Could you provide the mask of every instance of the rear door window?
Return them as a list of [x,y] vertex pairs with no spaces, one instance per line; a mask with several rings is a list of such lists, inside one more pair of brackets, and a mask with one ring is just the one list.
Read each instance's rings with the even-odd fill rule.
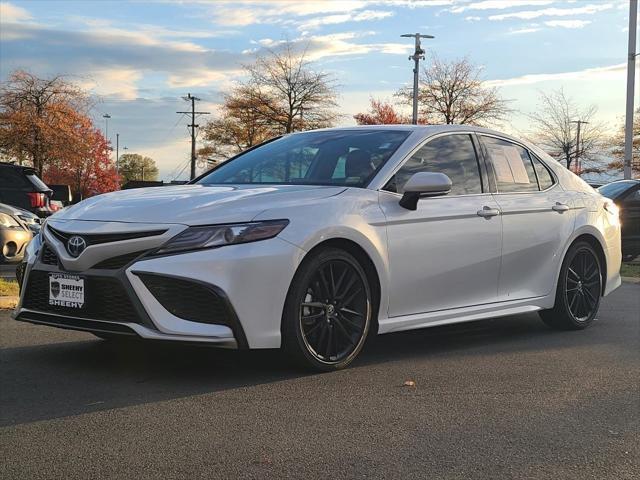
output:
[[502,139],[481,135],[482,141],[486,149],[493,168],[496,180],[498,193],[515,193],[539,191],[536,174],[530,157],[527,150],[516,144]]

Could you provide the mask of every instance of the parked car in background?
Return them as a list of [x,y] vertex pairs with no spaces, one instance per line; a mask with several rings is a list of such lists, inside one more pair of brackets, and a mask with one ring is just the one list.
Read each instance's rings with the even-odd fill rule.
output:
[[603,195],[613,200],[620,210],[620,215],[622,231],[622,248],[624,261],[628,261],[640,255],[640,180],[635,179],[623,180],[612,182],[597,189]]
[[27,245],[32,238],[34,233],[21,219],[19,210],[9,205],[0,204],[0,263],[15,263],[22,260]]
[[325,372],[345,367],[357,357],[369,335],[538,311],[550,328],[582,330],[595,321],[601,298],[620,286],[620,231],[617,207],[534,145],[494,131],[468,126],[423,126],[399,125],[352,127],[295,133],[271,140],[232,158],[188,185],[125,190],[92,197],[52,216],[26,251],[21,302],[13,315],[17,320],[92,332],[101,337],[135,337],[237,348],[283,348],[295,363]]
[[32,231],[34,235],[40,232],[41,225],[42,219],[28,210],[20,209],[22,208],[6,205],[4,205],[8,208],[12,210],[14,216],[15,216]]
[[55,211],[51,208],[50,201],[53,192],[37,175],[36,171],[32,168],[3,162],[0,162],[0,202],[27,210],[43,218],[51,215]]
[[61,206],[65,207],[71,205],[73,202],[73,197],[70,185],[55,185],[49,184],[48,186],[53,192],[50,200],[59,202]]

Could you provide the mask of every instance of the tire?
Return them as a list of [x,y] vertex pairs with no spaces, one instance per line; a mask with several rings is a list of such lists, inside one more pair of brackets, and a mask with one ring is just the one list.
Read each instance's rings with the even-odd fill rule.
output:
[[281,329],[283,350],[297,366],[323,372],[339,370],[348,366],[359,354],[367,338],[372,320],[372,293],[367,276],[363,268],[353,256],[342,250],[334,248],[326,248],[305,259],[294,276],[285,301]]
[[560,330],[579,330],[587,328],[594,320],[597,314],[600,302],[602,289],[602,269],[598,256],[593,248],[589,243],[580,241],[572,245],[565,256],[559,276],[554,308],[539,312],[543,322],[552,328]]

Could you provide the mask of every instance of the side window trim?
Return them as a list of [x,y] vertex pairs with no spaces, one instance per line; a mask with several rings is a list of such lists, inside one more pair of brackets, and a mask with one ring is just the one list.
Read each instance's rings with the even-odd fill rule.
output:
[[[547,166],[538,156],[529,149],[525,147],[534,165],[534,171],[536,174],[536,178],[538,178],[539,192],[546,192],[554,188],[559,183],[557,178],[555,174],[552,169]],[[535,168],[535,162],[537,161],[546,169],[550,176],[552,180],[552,185],[546,189],[542,189],[541,186],[540,181],[538,177],[537,171]]]
[[476,132],[470,131],[454,131],[448,132],[439,133],[429,137],[421,143],[404,157],[401,162],[399,162],[379,190],[388,193],[402,195],[397,192],[386,190],[387,185],[389,185],[397,173],[405,164],[407,162],[425,146],[432,141],[445,136],[456,135],[464,135],[469,136],[472,142],[475,154],[481,182],[481,193],[450,195],[442,198],[450,198],[464,196],[473,196],[482,195],[490,193],[487,185],[485,185],[485,178],[483,174],[482,164],[478,147],[476,136]]

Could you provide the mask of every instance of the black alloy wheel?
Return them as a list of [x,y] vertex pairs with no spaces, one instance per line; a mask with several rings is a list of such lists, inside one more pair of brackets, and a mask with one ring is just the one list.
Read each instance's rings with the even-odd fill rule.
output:
[[301,266],[295,277],[287,299],[283,321],[283,346],[299,360],[307,366],[324,371],[343,368],[355,358],[361,349],[366,339],[371,321],[372,311],[371,292],[366,274],[355,258],[346,252],[335,249],[328,249],[320,252]]
[[578,242],[570,247],[565,257],[561,270],[556,293],[555,306],[551,309],[540,312],[543,321],[552,328],[568,330],[584,329],[591,324],[597,315],[603,288],[603,278],[600,261],[592,246],[586,242]]
[[570,312],[576,321],[584,322],[594,314],[598,307],[601,288],[601,279],[599,265],[597,259],[589,249],[580,249],[573,258],[567,270],[565,285],[565,298]]

